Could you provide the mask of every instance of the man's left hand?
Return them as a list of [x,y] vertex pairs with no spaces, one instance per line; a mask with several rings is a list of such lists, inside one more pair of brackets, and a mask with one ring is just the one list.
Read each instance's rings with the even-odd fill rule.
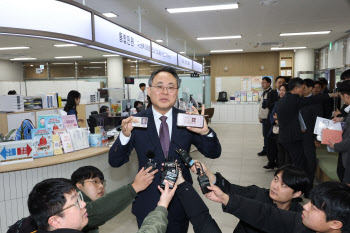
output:
[[[204,119],[204,124],[203,128],[187,127],[187,129],[193,132],[203,135],[207,135],[210,131],[207,124],[206,120]],[[189,113],[190,112],[186,112],[186,114],[195,115],[199,115],[199,113],[197,109],[193,106],[192,105],[192,109],[193,111]],[[205,107],[206,106],[202,105],[202,109],[201,114],[204,118],[205,113]]]
[[332,149],[334,149],[334,147],[335,143],[331,141],[327,141],[329,142],[328,146]]

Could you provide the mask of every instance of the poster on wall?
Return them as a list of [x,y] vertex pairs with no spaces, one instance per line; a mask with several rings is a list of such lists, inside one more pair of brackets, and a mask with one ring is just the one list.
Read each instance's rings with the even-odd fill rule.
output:
[[251,86],[251,91],[261,91],[262,89],[261,83],[262,81],[262,76],[254,76],[256,77],[252,77],[251,80],[252,85]]
[[252,82],[251,77],[241,77],[241,91],[251,91],[252,86]]

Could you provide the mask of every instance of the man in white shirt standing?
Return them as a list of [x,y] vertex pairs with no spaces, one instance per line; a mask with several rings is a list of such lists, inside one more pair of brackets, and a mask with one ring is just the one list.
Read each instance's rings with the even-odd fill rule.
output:
[[[138,158],[139,170],[146,165],[151,153],[153,159],[157,164],[158,170],[161,170],[161,164],[168,160],[173,161],[177,160],[181,167],[184,179],[192,183],[191,175],[189,170],[184,164],[175,150],[180,148],[189,152],[191,145],[196,146],[199,151],[206,157],[214,159],[221,155],[221,146],[217,137],[214,131],[210,129],[205,120],[203,128],[181,127],[177,126],[177,114],[185,112],[173,107],[176,101],[180,84],[180,80],[175,70],[171,67],[163,67],[153,72],[149,80],[147,91],[149,97],[152,103],[152,107],[135,115],[138,117],[148,117],[147,128],[132,127],[133,116],[123,120],[121,133],[109,152],[109,164],[113,167],[119,167],[128,162],[131,151],[135,148]],[[147,214],[153,210],[157,204],[160,194],[157,187],[160,183],[161,172],[158,172],[150,186],[140,194],[138,196],[133,204],[132,212],[136,217],[139,228]],[[184,233],[188,231],[189,220],[178,197],[176,195],[169,206],[168,224],[167,233]],[[198,110],[193,107],[193,111],[189,114],[198,114]],[[204,115],[204,106],[201,113]]]
[[140,83],[139,85],[140,91],[138,95],[137,100],[143,103],[147,103],[147,95],[145,91],[146,87],[146,84],[144,83]]

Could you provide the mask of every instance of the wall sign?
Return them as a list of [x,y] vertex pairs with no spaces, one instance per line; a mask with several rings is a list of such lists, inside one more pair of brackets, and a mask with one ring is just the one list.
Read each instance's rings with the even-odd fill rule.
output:
[[120,49],[125,51],[134,53],[145,56],[151,58],[151,46],[150,48],[151,41],[137,34],[125,29],[120,26],[102,18],[96,15],[94,16],[95,22],[95,41],[104,44]]
[[0,0],[0,27],[4,27],[35,30],[57,33],[74,36],[90,40],[92,40],[92,32],[91,13],[73,5],[59,1],[49,0]]
[[202,73],[203,71],[203,65],[197,62],[193,61],[193,70],[197,72]]
[[192,60],[179,54],[178,55],[178,66],[189,69],[190,69],[194,68],[192,66]]
[[172,51],[173,50],[167,49],[167,48],[157,44],[157,43],[152,42],[152,58],[175,65],[177,65],[177,53]]
[[190,77],[200,77],[200,75],[196,72],[192,73],[191,72]]

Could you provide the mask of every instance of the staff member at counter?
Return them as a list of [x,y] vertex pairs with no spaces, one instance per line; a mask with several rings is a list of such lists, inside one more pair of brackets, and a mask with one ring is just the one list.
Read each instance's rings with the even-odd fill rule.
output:
[[77,122],[82,122],[83,124],[83,120],[81,119],[78,120],[76,108],[80,103],[81,95],[78,91],[74,90],[73,90],[69,92],[67,98],[67,102],[63,110],[67,112],[67,115],[75,115],[77,120]]

